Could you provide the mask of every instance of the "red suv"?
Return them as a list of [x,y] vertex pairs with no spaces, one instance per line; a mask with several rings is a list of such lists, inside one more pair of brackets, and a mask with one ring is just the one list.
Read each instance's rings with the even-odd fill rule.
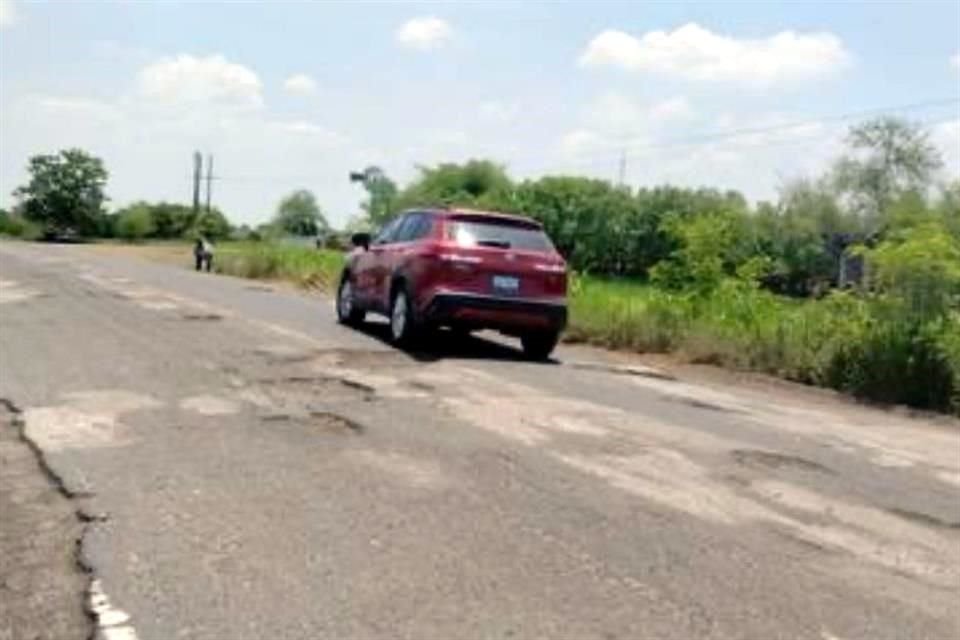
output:
[[352,241],[356,248],[350,254],[340,280],[336,304],[339,322],[356,326],[371,311],[389,317],[391,339],[399,345],[407,344],[424,329],[444,325],[460,331],[491,329],[520,338],[526,355],[537,360],[549,357],[567,321],[566,290],[567,284],[566,265],[539,223],[525,217],[459,209],[408,210],[387,224],[371,242],[370,234],[355,234]]

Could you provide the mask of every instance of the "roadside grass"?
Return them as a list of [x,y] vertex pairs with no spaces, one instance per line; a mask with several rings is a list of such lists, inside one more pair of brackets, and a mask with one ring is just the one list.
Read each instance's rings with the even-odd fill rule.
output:
[[344,254],[336,251],[320,250],[308,247],[299,247],[260,242],[228,242],[217,246],[214,262],[214,270],[219,273],[255,279],[287,280],[306,288],[332,289],[335,285],[344,261]]
[[[756,288],[737,280],[727,280],[711,292],[676,292],[633,281],[605,279],[577,275],[571,280],[570,321],[565,340],[639,352],[672,353],[687,361],[763,372],[803,383],[834,388],[867,399],[888,403],[898,403],[960,414],[960,318],[957,314],[932,322],[909,322],[890,312],[888,300],[838,291],[818,300],[791,300]],[[345,257],[339,252],[258,242],[232,242],[218,245],[215,266],[217,272],[248,278],[289,280],[302,287],[333,290]]]
[[671,352],[688,361],[763,372],[802,383],[829,387],[874,401],[932,409],[960,415],[960,314],[921,323],[892,312],[890,300],[837,291],[821,299],[798,301],[784,298],[731,279],[707,294],[670,292],[640,283],[578,277],[570,302],[569,340],[643,352]]

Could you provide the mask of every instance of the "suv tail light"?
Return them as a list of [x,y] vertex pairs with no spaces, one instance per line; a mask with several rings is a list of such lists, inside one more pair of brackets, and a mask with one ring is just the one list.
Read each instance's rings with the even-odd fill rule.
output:
[[566,272],[566,266],[562,264],[553,264],[539,263],[533,265],[533,268],[538,271],[555,274],[561,274]]
[[440,261],[445,262],[465,264],[478,264],[482,262],[482,258],[478,256],[465,255],[454,253],[441,253],[436,256]]

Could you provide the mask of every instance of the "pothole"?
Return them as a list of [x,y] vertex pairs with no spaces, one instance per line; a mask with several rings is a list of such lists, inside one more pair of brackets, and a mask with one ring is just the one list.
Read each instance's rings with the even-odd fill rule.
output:
[[807,471],[814,471],[824,473],[833,473],[830,469],[820,464],[797,456],[761,450],[743,449],[731,450],[731,456],[740,464],[751,466],[760,466],[768,468],[795,468]]
[[269,364],[291,364],[311,362],[337,366],[345,365],[358,368],[369,368],[402,366],[414,364],[410,357],[397,351],[381,350],[331,348],[333,349],[316,349],[298,352],[280,352],[270,349],[257,349],[256,353],[267,358]]
[[259,380],[259,383],[267,387],[277,389],[289,388],[294,389],[306,388],[312,393],[317,393],[323,395],[342,395],[343,390],[353,395],[360,395],[366,398],[372,397],[376,391],[372,386],[347,378],[343,377],[316,375],[289,375],[278,378],[267,378]]
[[223,319],[223,316],[215,313],[186,313],[181,316],[184,321],[219,321]]
[[950,522],[942,519],[938,517],[923,513],[897,508],[890,508],[885,511],[905,519],[924,525],[933,527],[960,530],[960,521]]
[[727,413],[739,413],[736,409],[731,408],[705,401],[693,398],[671,396],[667,396],[669,400],[697,408],[713,411]]
[[343,435],[358,435],[363,433],[364,429],[361,425],[340,415],[324,411],[314,411],[309,414],[309,421],[311,426],[318,429],[323,432],[327,433]]
[[436,389],[433,385],[420,381],[416,380],[412,380],[407,383],[409,387],[419,390],[428,392],[432,392]]

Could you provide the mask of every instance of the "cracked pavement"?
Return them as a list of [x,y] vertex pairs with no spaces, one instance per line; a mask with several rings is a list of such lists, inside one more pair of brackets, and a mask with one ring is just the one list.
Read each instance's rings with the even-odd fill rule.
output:
[[[337,326],[328,299],[94,252],[84,247],[0,243],[0,396],[19,409],[23,435],[37,455],[6,433],[1,448],[49,468],[14,474],[5,456],[0,488],[4,620],[35,620],[47,610],[82,614],[71,623],[86,638],[85,608],[103,638],[689,638],[960,638],[960,425],[948,418],[912,417],[800,391],[660,376],[593,349],[562,347],[554,365],[524,363],[505,342],[439,336],[428,351],[410,356],[383,345],[377,325],[362,333]],[[59,505],[40,519],[70,523],[58,529],[60,550],[90,569],[89,577],[61,563],[67,586],[60,597],[10,576],[28,576],[30,549],[49,543],[46,530],[17,516],[43,486],[59,495]],[[19,498],[16,478],[42,483]],[[25,637],[0,621],[0,637]],[[79,556],[62,542],[80,536]]]

